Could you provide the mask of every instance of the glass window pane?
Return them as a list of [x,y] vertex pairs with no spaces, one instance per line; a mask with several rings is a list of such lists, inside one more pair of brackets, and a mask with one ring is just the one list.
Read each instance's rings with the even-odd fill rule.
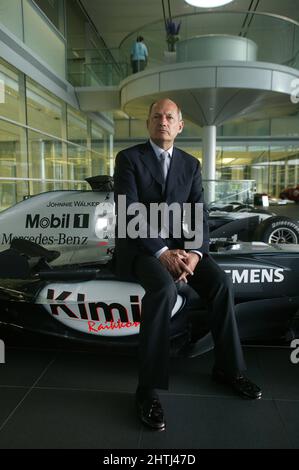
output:
[[120,139],[124,138],[125,139],[129,138],[130,128],[130,120],[128,119],[115,119],[114,122],[115,137],[116,139]]
[[68,179],[73,180],[83,180],[87,177],[91,176],[91,152],[88,148],[88,138],[87,117],[82,113],[69,106],[67,107],[67,129],[68,141],[75,145],[69,144],[68,147]]
[[0,101],[0,116],[2,116],[15,121],[20,121],[20,104],[19,83],[18,72],[13,68],[8,66],[5,62],[0,60],[0,79],[2,91],[2,97]]
[[67,114],[67,133],[69,141],[85,147],[87,146],[87,120],[86,116],[68,105]]
[[66,74],[65,67],[66,55],[64,39],[53,29],[47,21],[28,0],[23,0],[24,18],[24,43],[40,56],[60,77],[65,78]]
[[234,136],[232,137],[241,136],[241,137],[248,136],[261,136],[270,134],[270,120],[260,120],[258,121],[246,122],[239,121],[235,121],[224,124],[221,128],[218,128],[218,135],[227,136]]
[[[30,182],[30,193],[35,194],[44,191],[48,191],[54,189],[62,189],[62,182],[64,179],[64,174],[66,163],[63,157],[62,146],[62,142],[53,138],[53,139],[37,132],[29,131],[28,133],[29,165],[29,177],[40,180],[40,182]],[[50,179],[56,181],[47,182],[43,180]]]
[[44,13],[55,26],[58,30],[60,26],[59,16],[60,14],[60,4],[63,0],[34,0],[35,2]]
[[87,120],[86,116],[68,105],[67,112],[67,127],[68,141],[74,143],[68,145],[68,180],[83,180],[91,175],[91,158],[90,151],[87,147]]
[[131,137],[134,138],[142,138],[147,139],[148,134],[147,129],[146,122],[142,120],[131,120]]
[[68,144],[68,179],[74,181],[72,180],[82,181],[87,177],[91,176],[91,162],[90,151],[87,149],[78,145]]
[[0,0],[0,20],[2,24],[21,40],[23,40],[22,15],[22,4],[21,0]]
[[25,141],[25,133],[24,129],[1,120],[0,121],[0,165],[1,169],[0,190],[0,210],[3,210],[11,206],[17,202],[23,199],[23,197],[28,195],[28,183],[22,179],[28,177],[27,170],[26,148]]
[[203,132],[203,128],[187,120],[186,121],[183,115],[184,124],[183,133],[182,131],[181,137],[194,137],[197,139],[202,138]]
[[282,118],[275,118],[271,120],[271,135],[280,136],[298,136],[299,134],[299,116],[298,114],[294,116],[285,116]]
[[27,78],[27,109],[28,125],[31,127],[61,138],[62,136],[62,109],[63,103],[51,94],[47,92],[41,87]]
[[91,175],[107,174],[107,166],[109,154],[108,147],[108,135],[102,130],[100,126],[99,126],[92,122],[91,143],[92,152],[91,155]]

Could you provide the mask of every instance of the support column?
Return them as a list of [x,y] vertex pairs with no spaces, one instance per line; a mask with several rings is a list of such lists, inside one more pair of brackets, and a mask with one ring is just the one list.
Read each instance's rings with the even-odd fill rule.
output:
[[[279,188],[282,189],[287,188],[289,184],[289,170],[290,172],[289,168],[288,161],[286,158],[285,163],[284,174],[285,178],[284,183],[284,188]],[[279,197],[279,194],[278,195]]]
[[203,129],[203,156],[202,165],[203,181],[204,179],[203,185],[205,193],[205,200],[207,204],[215,201],[215,189],[216,167],[216,140],[217,130],[216,126],[212,125],[213,126],[205,126]]
[[115,165],[113,153],[114,143],[114,139],[113,134],[110,134],[109,137],[109,175],[112,176],[113,176],[114,172],[114,163]]

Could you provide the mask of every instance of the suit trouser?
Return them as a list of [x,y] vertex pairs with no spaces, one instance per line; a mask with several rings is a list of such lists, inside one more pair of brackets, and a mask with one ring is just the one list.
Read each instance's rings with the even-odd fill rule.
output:
[[[145,290],[145,294],[142,300],[142,311],[140,331],[139,356],[139,385],[146,387],[167,389],[169,376],[170,324],[171,312],[175,304],[177,296],[177,287],[171,275],[156,257],[145,255],[139,255],[134,262],[134,275]],[[207,303],[209,314],[209,323],[214,342],[215,367],[221,369],[227,374],[232,375],[245,370],[246,368],[235,317],[233,291],[231,279],[216,263],[210,256],[205,255],[196,267],[193,276],[188,276],[188,283],[200,296]]]

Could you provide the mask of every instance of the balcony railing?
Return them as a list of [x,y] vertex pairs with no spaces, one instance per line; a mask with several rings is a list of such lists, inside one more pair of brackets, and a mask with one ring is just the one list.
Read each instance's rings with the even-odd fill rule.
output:
[[68,79],[73,86],[110,86],[117,85],[130,74],[130,69],[125,57],[123,57],[120,49],[73,49],[68,51]]
[[[182,22],[179,34],[179,41],[193,38],[197,36],[216,35],[228,35],[247,38],[257,44],[257,60],[288,66],[299,69],[299,23],[288,18],[267,13],[244,11],[203,11],[196,13],[173,17],[175,23]],[[167,37],[165,30],[164,21],[158,21],[139,28],[124,39],[120,45],[121,54],[129,61],[132,44],[138,35],[142,35],[149,50],[148,68],[159,66],[166,63],[169,59],[167,54],[168,50]]]
[[[279,64],[299,69],[299,23],[291,19],[267,13],[244,11],[218,11],[203,11],[196,13],[173,17],[173,21],[177,23],[181,22],[181,27],[179,35],[179,41],[190,39],[197,36],[218,35],[227,35],[246,38],[253,41],[257,46],[257,61]],[[110,49],[79,49],[68,51],[68,71],[69,81],[76,86],[117,85],[125,78],[132,73],[130,56],[132,46],[137,36],[142,35],[149,51],[149,58],[146,70],[176,61],[176,53],[169,53],[164,21],[160,20],[143,26],[126,36],[118,48]]]

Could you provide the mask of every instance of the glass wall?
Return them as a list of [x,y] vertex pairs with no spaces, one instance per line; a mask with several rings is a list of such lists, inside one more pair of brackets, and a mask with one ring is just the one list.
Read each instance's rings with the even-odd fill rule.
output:
[[26,197],[40,192],[58,189],[88,189],[88,184],[83,180],[88,176],[107,173],[109,158],[109,141],[110,135],[95,122],[86,115],[68,105],[56,97],[3,61],[0,61],[0,80],[4,89],[3,98],[0,102],[0,210],[7,208]]
[[[238,121],[229,123],[217,129],[216,168],[216,178],[223,180],[254,180],[257,193],[266,193],[277,198],[285,187],[295,187],[299,182],[299,115],[280,118],[249,122],[242,122]],[[123,118],[115,120],[115,135],[114,148],[115,154],[120,150],[148,139],[145,121]],[[186,121],[183,134],[176,140],[178,146],[202,161],[202,128]]]
[[40,56],[39,57],[47,62],[52,69],[62,78],[66,78],[66,47],[65,42],[61,36],[52,28],[45,21],[33,3],[29,0],[23,0],[24,28],[24,43]]
[[299,146],[299,142],[291,145],[283,142],[271,143],[270,138],[269,141],[261,144],[254,143],[243,145],[224,145],[219,148],[219,155],[217,161],[217,168],[219,176],[223,179],[252,179],[256,181],[256,191],[259,193],[266,193],[274,197],[279,197],[282,190],[289,186],[293,187],[298,184],[299,168],[298,164]]
[[[46,62],[53,71],[61,78],[66,78],[66,42],[64,37],[57,28],[53,26],[54,22],[48,20],[48,19],[32,0],[0,0],[0,23],[12,33],[20,40],[26,44],[32,51],[38,55],[42,62]],[[63,7],[57,3],[56,7],[60,9],[59,18],[63,17]],[[54,6],[55,0],[50,0],[54,10]]]
[[28,160],[30,184],[29,187],[30,194],[36,194],[40,192],[48,191],[54,189],[63,189],[64,185],[61,183],[65,180],[64,173],[64,169],[66,165],[66,160],[63,156],[62,147],[62,142],[56,139],[40,133],[29,130],[28,133]]
[[67,38],[68,76],[68,81],[74,86],[118,85],[120,81],[128,75],[128,65],[124,59],[119,48],[108,49],[106,44],[83,10],[79,2],[72,0],[66,0]]
[[27,170],[27,165],[25,149],[25,135],[24,130],[20,127],[1,120],[0,121],[0,166],[1,170],[0,195],[0,210],[9,207],[14,204],[23,197],[24,194],[28,194],[28,185],[24,178],[26,179],[28,175]]
[[12,0],[0,0],[0,22],[16,36],[21,40],[23,40],[23,34],[22,13],[22,2],[19,0],[10,1]]
[[38,6],[45,14],[48,18],[61,33],[64,34],[64,0],[33,0]]
[[108,164],[108,160],[106,157],[109,153],[109,142],[107,133],[104,133],[100,126],[92,122],[91,131],[91,150],[92,148],[91,157],[91,162],[92,174],[95,175],[105,174],[109,174]]
[[62,138],[63,123],[62,120],[64,103],[53,95],[31,80],[27,78],[26,94],[27,100],[26,99],[27,109],[27,118],[28,126],[43,131],[59,138]]
[[86,117],[78,111],[68,106],[67,119],[67,134],[69,143],[68,146],[68,179],[83,180],[89,175],[91,164],[90,148],[88,136],[88,123]]
[[6,67],[0,60],[0,81],[3,88],[3,94],[2,98],[0,102],[0,115],[9,119],[22,122],[21,111],[20,95],[19,90],[19,77],[18,73],[11,68]]

